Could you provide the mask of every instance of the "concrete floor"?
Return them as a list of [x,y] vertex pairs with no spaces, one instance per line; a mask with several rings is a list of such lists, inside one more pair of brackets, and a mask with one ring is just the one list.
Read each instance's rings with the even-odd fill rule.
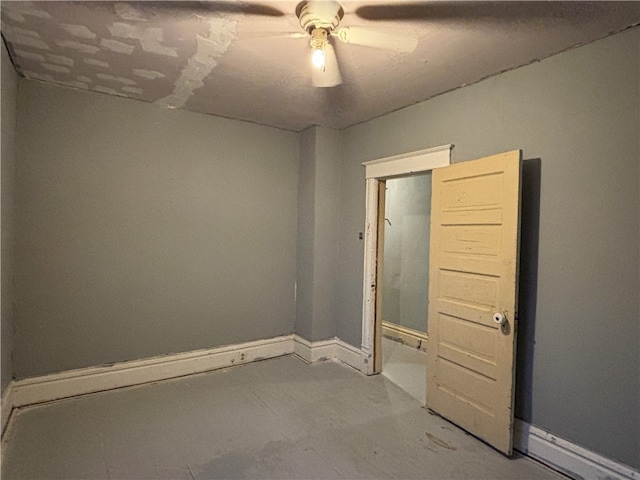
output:
[[74,398],[20,410],[11,422],[3,443],[2,479],[188,479],[289,478],[339,479],[379,478],[478,479],[555,479],[563,477],[524,457],[507,458],[440,418],[430,414],[413,398],[382,375],[367,377],[346,366],[331,361],[308,365],[293,355],[159,383]]
[[425,405],[426,399],[426,384],[427,356],[426,352],[420,350],[386,338],[382,338],[382,374],[408,393],[414,398],[420,402],[420,405]]

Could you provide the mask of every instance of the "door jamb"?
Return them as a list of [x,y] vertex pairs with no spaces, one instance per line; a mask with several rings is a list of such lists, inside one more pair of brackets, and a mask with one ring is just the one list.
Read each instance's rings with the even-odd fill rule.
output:
[[450,153],[454,145],[448,144],[437,147],[379,159],[362,163],[365,167],[366,189],[366,213],[364,257],[363,302],[362,333],[361,351],[369,360],[366,364],[366,375],[381,373],[381,362],[376,360],[376,309],[378,261],[378,234],[379,194],[380,184],[389,178],[415,175],[429,171],[435,168],[446,166],[450,164]]

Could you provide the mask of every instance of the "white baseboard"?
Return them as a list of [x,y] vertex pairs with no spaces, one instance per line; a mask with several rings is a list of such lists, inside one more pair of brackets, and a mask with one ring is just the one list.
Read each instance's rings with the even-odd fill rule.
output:
[[[91,367],[10,382],[3,393],[0,408],[3,433],[9,420],[12,409],[65,398],[174,378],[252,362],[294,353],[309,363],[334,359],[344,363],[365,374],[371,373],[370,359],[363,351],[337,338],[315,342],[311,342],[297,335],[289,335],[270,339],[133,361],[119,363],[109,366]],[[519,451],[572,477],[598,480],[603,479],[640,480],[639,472],[520,420],[516,419],[514,433],[514,448]]]
[[390,339],[421,350],[427,352],[428,335],[426,333],[417,331],[403,326],[384,321],[382,323],[382,336]]
[[354,368],[364,374],[368,375],[370,374],[369,359],[367,355],[361,350],[337,338],[336,339],[336,358],[340,361]]
[[556,436],[538,427],[529,424],[516,418],[514,433],[514,448],[519,451],[573,478],[581,478],[593,480],[640,480],[640,472]]
[[314,363],[318,361],[336,359],[356,369],[363,373],[367,374],[367,366],[368,360],[361,350],[348,344],[336,337],[327,340],[311,342],[295,334],[294,339],[294,353],[309,363]]
[[332,359],[336,357],[335,346],[335,339],[312,342],[305,339],[297,335],[294,335],[294,353],[304,360],[309,363],[313,363],[320,361]]
[[109,366],[91,367],[67,371],[14,381],[6,388],[2,400],[2,424],[3,430],[12,409],[75,396],[137,385],[189,375],[294,353],[310,363],[324,360],[337,359],[365,373],[367,361],[360,350],[336,338],[317,342],[310,342],[296,335],[289,335],[279,337],[214,348],[118,363]]
[[2,394],[0,408],[1,424],[0,433],[4,433],[6,427],[13,408],[13,387],[15,382],[11,381],[7,386]]
[[270,339],[248,342],[236,345],[219,347],[114,364],[110,366],[90,367],[15,381],[11,393],[13,409],[14,408],[80,395],[136,385],[194,374],[294,353],[294,335],[289,335]]

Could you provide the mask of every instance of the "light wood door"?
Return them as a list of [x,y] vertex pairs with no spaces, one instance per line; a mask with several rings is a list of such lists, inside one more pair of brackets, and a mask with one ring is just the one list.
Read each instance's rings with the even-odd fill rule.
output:
[[[508,455],[512,453],[513,401],[515,350],[521,151],[514,151],[433,170],[432,217],[431,231],[427,387],[426,406]],[[507,320],[501,325],[493,318],[496,313],[502,314]]]

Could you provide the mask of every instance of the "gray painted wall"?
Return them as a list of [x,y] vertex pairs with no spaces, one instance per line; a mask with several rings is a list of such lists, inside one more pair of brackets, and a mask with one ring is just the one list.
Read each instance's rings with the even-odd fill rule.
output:
[[429,257],[431,206],[431,173],[421,175],[386,180],[385,206],[384,249],[382,275],[382,320],[423,332],[427,332],[429,273]]
[[315,150],[316,138],[316,128],[310,128],[300,133],[300,154],[299,165],[297,227],[297,266],[296,289],[296,317],[295,332],[299,335],[310,340],[313,333],[313,291],[315,258],[314,251],[315,225],[315,180],[316,158]]
[[281,130],[92,93],[21,80],[18,99],[17,188],[17,324],[14,365],[19,378],[52,372],[271,337],[293,333],[295,320],[296,224],[299,135]]
[[[336,335],[357,347],[361,340],[363,243],[358,237],[364,226],[364,175],[362,161],[454,142],[453,161],[457,162],[516,148],[524,149],[523,230],[517,414],[522,419],[621,462],[640,469],[640,270],[639,266],[640,180],[640,29],[635,29],[339,132],[318,129],[299,134],[20,80],[18,100],[16,267],[18,287],[14,369],[19,377],[286,334],[294,330],[311,340]],[[295,312],[296,259],[298,264],[298,307],[311,312],[311,318]],[[5,110],[3,102],[3,171],[5,155]],[[6,337],[3,330],[3,386],[5,371]],[[298,196],[298,155],[302,161]]]
[[13,316],[14,286],[13,282],[14,262],[14,202],[16,114],[17,85],[18,79],[6,49],[4,41],[0,40],[1,58],[0,62],[1,72],[1,183],[1,226],[1,324],[1,386],[2,392],[11,380],[13,371],[12,360],[13,338]]
[[341,152],[340,131],[319,127],[313,127],[300,133],[300,169],[298,199],[297,291],[296,330],[297,334],[311,341],[323,340],[335,336],[335,301],[337,290],[336,278],[338,269],[339,226],[340,212],[339,195]]
[[513,149],[523,149],[525,161],[523,216],[523,281],[517,381],[517,416],[571,441],[633,467],[640,468],[640,307],[639,263],[640,97],[640,27],[492,78],[343,131],[341,270],[339,337],[359,346],[361,333],[363,243],[355,236],[364,226],[364,172],[360,162],[448,143],[455,144],[451,160],[458,162]]

